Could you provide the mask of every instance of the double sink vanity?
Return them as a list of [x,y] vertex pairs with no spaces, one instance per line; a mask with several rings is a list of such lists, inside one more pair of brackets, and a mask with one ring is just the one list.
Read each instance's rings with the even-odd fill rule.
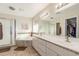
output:
[[40,35],[35,35],[34,33],[33,38],[32,45],[40,55],[45,56],[78,56],[79,54],[79,45],[78,47],[79,43],[79,39],[78,41],[76,38],[67,38],[71,41],[68,42],[66,37],[62,36],[54,36]]

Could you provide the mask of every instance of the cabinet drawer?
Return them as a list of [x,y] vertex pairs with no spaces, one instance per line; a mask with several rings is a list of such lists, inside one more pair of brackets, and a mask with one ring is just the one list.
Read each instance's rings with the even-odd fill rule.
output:
[[48,48],[54,51],[57,51],[57,46],[49,42],[47,42],[47,48]]
[[47,49],[47,56],[57,56],[58,54],[54,51],[48,48]]
[[46,41],[45,41],[42,39],[38,39],[39,43],[42,45],[46,45]]
[[46,46],[39,44],[39,49],[44,52],[46,52]]
[[33,39],[32,42],[32,46],[37,50],[39,47],[38,40],[37,39]]

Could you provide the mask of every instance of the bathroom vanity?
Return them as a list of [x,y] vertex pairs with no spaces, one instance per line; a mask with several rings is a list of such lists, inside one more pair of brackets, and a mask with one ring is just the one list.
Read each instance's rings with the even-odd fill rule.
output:
[[[47,22],[41,21],[43,22],[39,21],[38,25],[40,26],[36,27],[37,28],[40,30],[36,31],[36,32],[40,34],[36,35],[34,33],[33,37],[34,37],[32,41],[32,44],[35,49],[36,49],[39,54],[45,56],[50,56],[48,55],[53,56],[75,56],[79,55],[79,45],[78,47],[79,43],[79,28],[78,23],[79,25],[79,19],[78,21],[79,17],[70,17],[72,18],[68,18],[63,21],[65,23],[62,24],[61,22],[57,22],[53,23],[54,22],[50,23],[52,22]],[[71,25],[71,27],[67,27],[70,26]],[[46,27],[47,26],[49,27]]]
[[63,37],[53,36],[55,37],[42,36],[38,35],[34,35],[32,43],[32,45],[40,55],[45,56],[78,56],[79,54],[79,46],[77,45],[79,45],[78,41],[66,42],[65,38]]

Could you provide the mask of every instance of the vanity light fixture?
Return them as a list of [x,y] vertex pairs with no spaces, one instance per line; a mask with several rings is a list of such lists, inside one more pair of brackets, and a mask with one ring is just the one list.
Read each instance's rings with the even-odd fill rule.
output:
[[41,15],[40,16],[41,19],[45,19],[50,15],[48,14],[50,13],[46,12]]
[[15,8],[11,6],[9,6],[9,9],[13,11],[15,10]]
[[56,9],[59,9],[61,7],[62,3],[58,3],[56,6]]
[[64,6],[68,5],[70,3],[59,3],[56,5],[56,9],[59,9],[63,7]]
[[56,14],[61,14],[61,12],[56,12]]

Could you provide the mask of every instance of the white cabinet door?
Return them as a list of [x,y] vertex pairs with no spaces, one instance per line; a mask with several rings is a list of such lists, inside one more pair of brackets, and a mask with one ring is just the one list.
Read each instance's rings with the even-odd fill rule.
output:
[[32,40],[32,46],[35,47],[35,37],[33,37]]
[[12,41],[11,40],[11,36],[10,27],[11,23],[10,25],[10,20],[2,19],[0,19],[0,24],[1,22],[2,26],[3,37],[4,38],[0,39],[0,45],[10,45]]
[[43,56],[47,55],[46,54],[46,41],[45,41],[42,39],[38,39],[39,43],[39,49],[40,49],[39,53]]
[[[51,56],[58,55],[59,55],[59,52],[58,54],[57,49],[55,45],[49,42],[47,42],[47,46],[48,50],[47,48],[48,52],[47,50],[47,55],[53,55]],[[49,52],[49,50],[50,50],[50,51]]]
[[46,46],[46,41],[42,39],[38,39],[39,43],[42,45]]
[[49,42],[47,42],[47,48],[51,49],[52,50],[57,51],[57,46]]
[[47,56],[57,56],[58,54],[54,51],[48,48],[47,49]]
[[41,44],[42,43],[39,44],[40,54],[45,56],[46,54],[46,46]]
[[45,46],[46,42],[38,38],[34,38],[32,42],[33,47],[36,49],[36,52],[37,50],[39,54],[43,56],[47,55],[46,54],[46,44]]
[[32,41],[32,46],[36,49],[37,49],[39,45],[38,40],[35,36]]

